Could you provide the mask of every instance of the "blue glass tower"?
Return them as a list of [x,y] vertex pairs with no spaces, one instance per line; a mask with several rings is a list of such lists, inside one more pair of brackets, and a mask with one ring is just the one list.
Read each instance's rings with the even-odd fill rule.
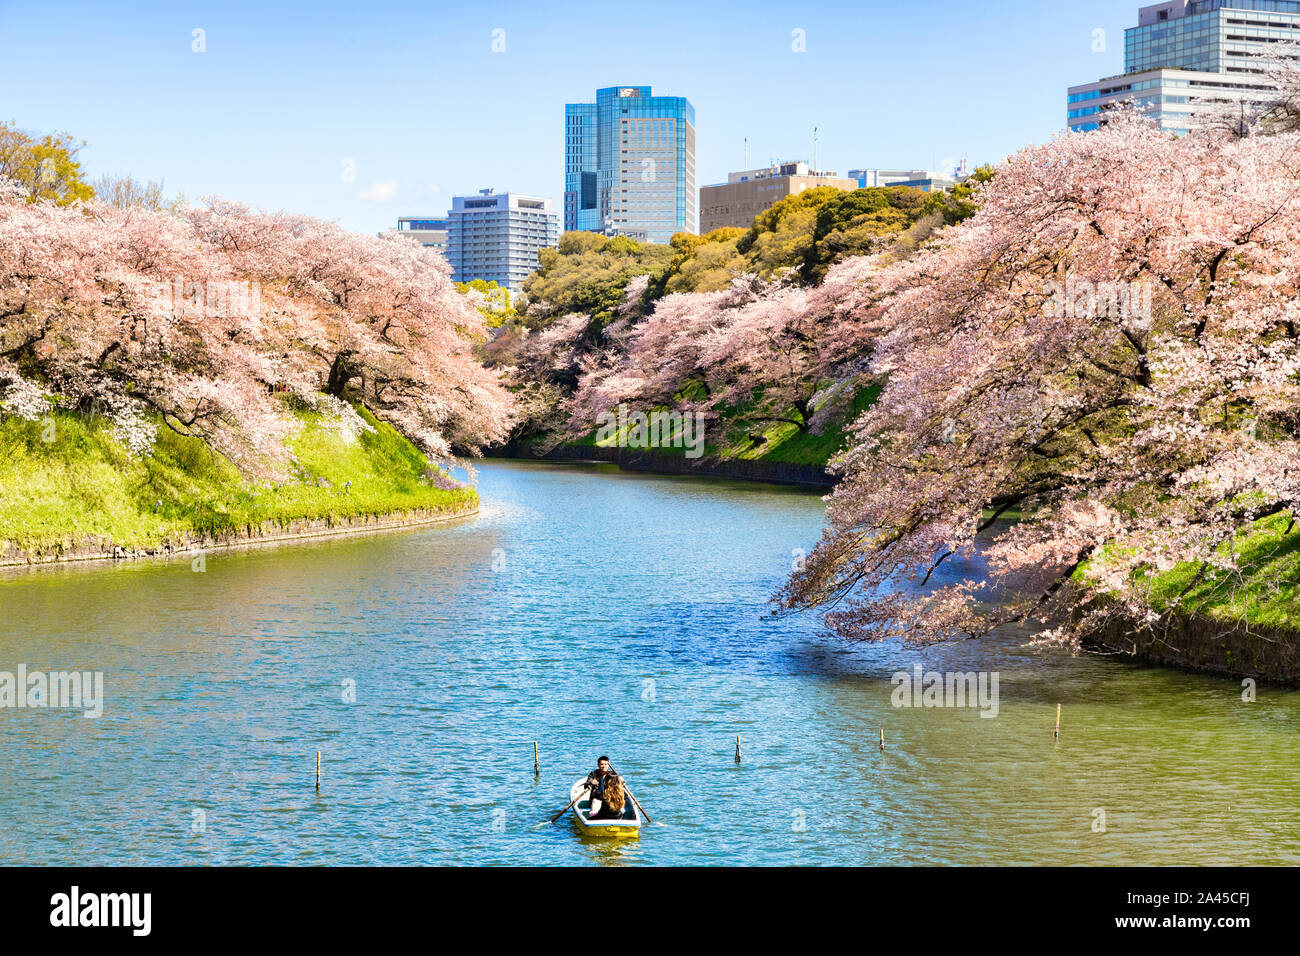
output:
[[598,89],[595,103],[567,103],[565,115],[565,166],[564,229],[592,231],[608,235],[625,235],[642,241],[667,242],[676,231],[696,232],[697,220],[694,160],[695,121],[693,105],[684,97],[654,96],[650,86],[629,86]]

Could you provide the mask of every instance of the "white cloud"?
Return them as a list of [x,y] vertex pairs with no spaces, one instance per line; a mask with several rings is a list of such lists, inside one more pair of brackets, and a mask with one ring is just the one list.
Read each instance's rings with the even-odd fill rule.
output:
[[355,198],[365,201],[385,203],[390,202],[397,196],[397,180],[374,183],[368,190],[357,193]]

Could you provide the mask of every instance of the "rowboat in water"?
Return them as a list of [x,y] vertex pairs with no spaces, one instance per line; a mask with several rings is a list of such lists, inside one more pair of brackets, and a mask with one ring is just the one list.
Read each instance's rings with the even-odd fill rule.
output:
[[579,780],[571,787],[570,798],[577,801],[573,805],[573,813],[580,832],[597,836],[634,837],[638,836],[642,821],[642,817],[630,795],[625,800],[622,816],[617,818],[603,819],[591,819],[591,796],[583,793],[586,782],[585,778]]

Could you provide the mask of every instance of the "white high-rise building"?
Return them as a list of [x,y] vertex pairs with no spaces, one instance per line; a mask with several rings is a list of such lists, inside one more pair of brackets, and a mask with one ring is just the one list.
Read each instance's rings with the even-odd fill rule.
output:
[[1168,0],[1139,9],[1139,26],[1125,30],[1125,73],[1068,89],[1067,120],[1070,130],[1087,131],[1104,124],[1106,113],[1131,100],[1156,120],[1160,128],[1184,135],[1211,113],[1220,115],[1234,103],[1267,101],[1272,88],[1264,67],[1288,43],[1300,42],[1300,0]]
[[559,221],[550,199],[509,193],[496,194],[489,188],[474,196],[455,196],[448,218],[447,259],[453,270],[453,279],[459,283],[480,279],[494,281],[516,293],[520,290],[524,279],[539,266],[539,249],[559,244]]

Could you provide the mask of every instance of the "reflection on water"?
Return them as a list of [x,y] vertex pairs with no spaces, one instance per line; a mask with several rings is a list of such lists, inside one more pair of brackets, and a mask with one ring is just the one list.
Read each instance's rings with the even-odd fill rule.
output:
[[[0,709],[0,863],[590,863],[1300,863],[1300,774],[1294,756],[1300,695],[1261,688],[1256,704],[1243,704],[1235,682],[1024,650],[1016,636],[919,651],[894,645],[852,648],[818,636],[814,619],[771,619],[765,602],[790,569],[793,553],[816,542],[823,517],[819,497],[797,489],[622,473],[609,467],[490,463],[480,467],[481,515],[428,530],[207,557],[207,572],[192,573],[189,561],[10,574],[0,578],[0,669],[103,670],[107,704],[98,721],[57,710]],[[635,841],[580,837],[569,816],[538,826],[566,805],[570,784],[608,752],[654,820]],[[929,670],[999,671],[1000,716],[981,720],[978,709],[894,709],[889,675],[920,662]],[[314,793],[315,751],[323,751],[322,793]],[[1064,704],[1061,740],[1051,738],[1057,702]],[[540,745],[542,774],[533,778],[532,741]],[[742,736],[744,763],[733,762],[736,734]],[[1102,809],[1107,832],[1092,830]]]

